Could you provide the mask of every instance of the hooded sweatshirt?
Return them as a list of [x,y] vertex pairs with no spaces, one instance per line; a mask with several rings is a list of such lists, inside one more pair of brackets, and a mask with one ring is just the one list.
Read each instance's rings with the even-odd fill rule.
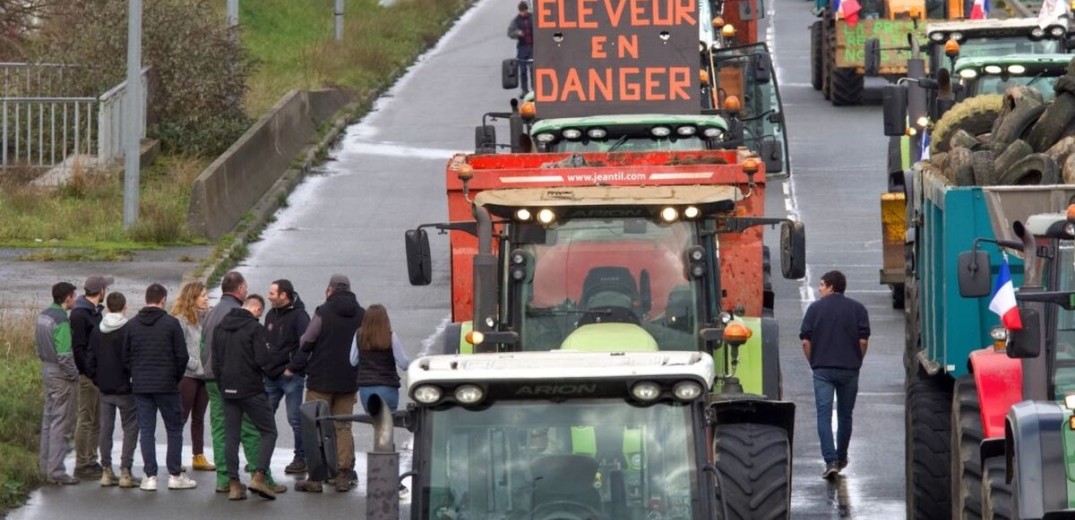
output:
[[278,378],[286,368],[299,375],[304,374],[309,355],[299,349],[300,339],[309,325],[310,319],[303,302],[296,293],[293,303],[283,307],[270,309],[265,318],[265,325],[267,330],[271,353],[273,358],[271,367],[267,374],[272,379]]
[[129,321],[126,317],[119,313],[106,313],[99,326],[91,332],[87,352],[87,374],[103,394],[114,395],[127,395],[131,393],[130,371],[123,364],[123,347],[127,331],[122,327]]
[[266,392],[262,377],[271,362],[268,340],[264,328],[248,310],[240,308],[231,310],[222,320],[214,332],[212,357],[213,369],[223,399],[243,399]]
[[132,392],[138,394],[178,392],[178,382],[182,379],[188,360],[188,356],[183,331],[178,319],[169,315],[163,308],[147,306],[141,309],[135,318],[129,321],[126,326],[127,336],[124,343],[124,363],[132,376]]
[[[364,317],[364,308],[360,306],[354,293],[349,291],[335,291],[315,312],[315,317],[303,338],[302,350],[309,352],[310,357],[307,366],[307,388],[316,392],[329,393],[357,393],[357,368],[350,364],[350,347],[354,336]],[[315,338],[309,338],[315,333]]]
[[77,298],[70,313],[71,338],[75,362],[80,374],[88,375],[86,363],[87,362],[89,338],[94,329],[101,323],[103,306],[93,303],[83,295]]

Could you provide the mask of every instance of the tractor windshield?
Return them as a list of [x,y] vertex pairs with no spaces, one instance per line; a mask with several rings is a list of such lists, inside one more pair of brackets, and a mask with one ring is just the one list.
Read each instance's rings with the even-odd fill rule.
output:
[[621,399],[588,399],[556,403],[545,401],[499,401],[485,409],[476,410],[454,407],[432,412],[429,431],[429,482],[423,483],[429,490],[428,514],[421,517],[433,519],[465,518],[469,520],[636,519],[688,520],[696,517],[700,474],[694,434],[704,430],[692,422],[693,406],[667,402],[645,407],[634,406]]
[[[1056,334],[1056,347],[1053,354],[1055,397],[1060,398],[1069,393],[1075,392],[1075,312],[1065,310],[1057,305]],[[1049,290],[1065,292],[1075,292],[1075,243],[1066,240],[1060,242],[1059,253],[1057,258],[1058,268],[1051,270],[1057,277],[1056,282],[1046,281]]]
[[972,81],[968,86],[968,97],[986,94],[1004,94],[1008,88],[1021,85],[1033,88],[1041,93],[1045,101],[1051,101],[1055,96],[1055,87],[1058,77],[1039,75],[1034,76],[1024,75],[983,75]]
[[633,152],[656,151],[682,151],[705,150],[719,147],[719,141],[706,139],[697,135],[669,135],[661,137],[645,134],[624,134],[616,135],[615,129],[610,129],[608,134],[598,139],[586,137],[574,140],[560,139],[548,145],[548,152]]
[[[1028,35],[996,36],[985,35],[977,37],[971,36],[960,42],[959,53],[959,58],[982,57],[998,57],[1013,54],[1043,54],[1066,53],[1062,39],[1045,38],[1038,40],[1032,40]],[[932,63],[942,66],[949,66],[949,60],[945,55],[944,45],[931,45]]]
[[557,349],[602,351],[619,350],[697,350],[698,285],[687,281],[684,264],[685,251],[695,242],[695,223],[681,220],[670,224],[659,224],[647,218],[574,218],[547,232],[544,243],[522,246],[527,268],[516,285],[518,307],[515,311],[524,350],[542,351]]

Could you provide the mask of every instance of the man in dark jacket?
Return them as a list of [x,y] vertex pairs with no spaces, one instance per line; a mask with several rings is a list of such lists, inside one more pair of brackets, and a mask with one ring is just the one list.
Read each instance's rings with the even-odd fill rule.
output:
[[252,478],[249,489],[265,498],[275,499],[275,492],[268,483],[263,468],[269,467],[277,436],[277,432],[273,412],[270,406],[263,381],[267,368],[272,364],[265,330],[251,311],[257,303],[264,309],[264,301],[252,294],[242,308],[231,310],[214,330],[213,350],[213,372],[222,395],[225,418],[225,455],[229,480],[229,500],[240,500],[245,498],[245,491],[239,477],[239,461],[238,452],[244,414],[260,432],[260,448],[258,456],[257,468]]
[[529,78],[533,63],[533,47],[534,43],[533,24],[528,2],[524,0],[518,4],[518,15],[512,19],[507,31],[508,37],[517,40],[517,51],[516,62],[521,92],[520,99],[524,98],[530,90],[530,83]]
[[[326,302],[315,310],[315,314],[300,341],[300,349],[310,354],[307,366],[307,402],[322,400],[327,401],[334,416],[352,414],[356,402],[357,382],[357,370],[350,362],[350,348],[356,332],[363,320],[365,311],[351,290],[349,279],[345,275],[336,274],[331,276],[326,292]],[[334,421],[339,469],[334,481],[337,491],[346,492],[356,485],[354,442],[349,421]],[[296,491],[321,492],[322,482],[307,479],[296,483]]]
[[86,364],[90,334],[101,324],[103,304],[107,289],[114,281],[112,277],[95,275],[87,278],[84,285],[85,294],[77,298],[70,314],[72,344],[76,364],[80,373],[78,412],[74,438],[76,457],[74,475],[79,478],[95,479],[102,477],[102,467],[98,462],[99,426],[99,393],[88,375]]
[[[131,376],[123,362],[123,351],[126,335],[126,298],[122,293],[112,292],[106,298],[108,312],[104,316],[100,325],[90,335],[86,363],[87,373],[99,390],[100,429],[99,444],[103,472],[100,481],[102,487],[117,485],[122,488],[132,488],[140,484],[132,475],[133,457],[137,441],[138,427],[135,401],[131,389]],[[119,479],[115,475],[112,468],[113,435],[117,410],[120,416],[123,434]]]
[[281,278],[271,283],[268,293],[268,299],[272,307],[266,316],[265,321],[273,362],[266,375],[265,386],[273,412],[277,411],[281,399],[286,399],[287,418],[293,432],[294,442],[294,459],[285,469],[286,473],[306,473],[305,455],[302,440],[300,410],[305,382],[305,371],[308,354],[299,350],[299,341],[308,326],[310,319],[304,304],[297,294],[291,281]]
[[156,457],[155,431],[158,410],[163,420],[167,434],[167,448],[166,463],[169,476],[168,489],[191,489],[197,485],[181,471],[181,452],[183,445],[183,419],[178,384],[184,374],[189,357],[183,331],[178,320],[165,311],[167,290],[159,284],[152,284],[146,289],[145,306],[126,326],[127,334],[124,344],[124,364],[132,376],[131,385],[135,398],[140,435],[140,441],[146,476],[141,483],[141,490],[156,491],[158,467]]

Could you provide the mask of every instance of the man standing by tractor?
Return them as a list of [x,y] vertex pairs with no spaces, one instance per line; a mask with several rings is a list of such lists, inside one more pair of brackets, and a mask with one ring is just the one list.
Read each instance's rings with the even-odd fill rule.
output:
[[517,40],[517,50],[516,61],[519,84],[521,89],[520,100],[532,89],[529,80],[532,66],[534,37],[533,28],[533,21],[530,14],[528,1],[523,0],[518,5],[518,15],[512,19],[508,29],[508,37]]
[[[848,451],[852,430],[852,415],[857,395],[859,372],[867,350],[870,328],[867,310],[862,304],[844,295],[847,283],[845,274],[834,270],[823,274],[818,288],[822,298],[811,304],[803,318],[800,333],[804,353],[812,368],[817,417],[817,427],[825,468],[822,476],[826,479],[834,478],[848,463]],[[837,408],[837,439],[834,446],[832,416],[834,395]]]

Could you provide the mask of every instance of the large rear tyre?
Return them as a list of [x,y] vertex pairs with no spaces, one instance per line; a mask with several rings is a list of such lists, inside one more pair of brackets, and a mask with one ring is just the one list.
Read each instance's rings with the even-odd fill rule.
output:
[[770,425],[742,423],[716,426],[714,434],[715,464],[718,473],[717,502],[717,518],[724,520],[773,519],[790,519],[790,490],[791,468],[790,445],[786,430]]
[[980,448],[983,437],[983,430],[976,386],[973,376],[969,375],[959,378],[954,384],[951,425],[952,501],[952,519],[980,520],[982,516],[982,470],[980,462]]
[[998,456],[987,459],[984,464],[982,487],[983,503],[982,520],[1014,520],[1013,496],[1011,486],[1006,483],[1006,462],[1003,456]]
[[907,445],[906,456],[907,478],[907,509],[911,518],[918,520],[949,520],[951,516],[951,499],[950,495],[951,469],[949,461],[950,451],[950,430],[952,395],[951,380],[945,375],[929,376],[921,368],[915,367],[909,374],[907,383],[906,418]]
[[857,73],[856,69],[852,68],[836,68],[834,66],[831,70],[830,80],[831,84],[831,101],[834,106],[843,106],[858,105],[862,103],[864,92],[864,77]]

